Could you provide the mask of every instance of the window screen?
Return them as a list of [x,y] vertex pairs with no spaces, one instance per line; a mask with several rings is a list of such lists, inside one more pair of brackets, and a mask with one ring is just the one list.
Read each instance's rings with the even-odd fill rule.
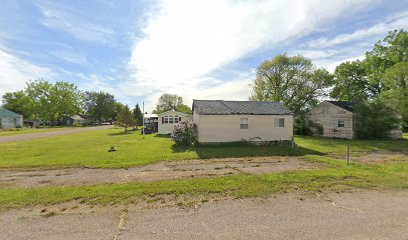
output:
[[284,127],[285,123],[284,118],[275,118],[274,121],[274,127]]
[[248,118],[241,118],[240,121],[240,129],[248,129]]

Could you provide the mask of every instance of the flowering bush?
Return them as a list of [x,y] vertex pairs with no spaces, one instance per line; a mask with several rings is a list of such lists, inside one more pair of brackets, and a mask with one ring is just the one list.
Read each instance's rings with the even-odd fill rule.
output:
[[193,122],[189,121],[182,121],[175,125],[174,129],[171,135],[172,139],[179,145],[189,145],[193,144],[196,140],[198,134],[196,125]]

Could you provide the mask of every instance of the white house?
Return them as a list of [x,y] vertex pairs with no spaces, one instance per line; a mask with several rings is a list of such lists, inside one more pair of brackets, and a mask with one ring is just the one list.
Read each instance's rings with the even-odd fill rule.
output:
[[19,114],[13,112],[2,108],[0,108],[0,129],[6,129],[11,128],[22,127],[23,125],[23,116]]
[[175,125],[179,122],[186,120],[191,120],[191,116],[187,114],[173,110],[172,110],[158,114],[158,133],[161,134],[168,134],[172,132],[174,128]]
[[285,107],[279,102],[240,101],[206,100],[193,100],[193,122],[197,125],[198,131],[198,142],[203,143],[235,142],[244,140],[254,142],[293,141],[293,113]]

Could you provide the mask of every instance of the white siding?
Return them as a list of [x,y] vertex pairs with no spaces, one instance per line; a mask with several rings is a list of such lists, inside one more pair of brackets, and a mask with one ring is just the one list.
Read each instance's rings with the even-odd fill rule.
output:
[[[193,118],[194,121],[197,125],[199,134],[198,141],[204,143],[228,142],[232,142],[244,140],[251,141],[269,141],[292,140],[293,136],[293,115],[201,115],[194,113]],[[274,121],[279,118],[285,118],[285,127],[274,127]],[[241,129],[240,124],[241,118],[248,118],[248,129]]]
[[181,121],[190,120],[191,120],[191,116],[175,111],[170,111],[160,114],[158,114],[158,133],[161,134],[169,134],[173,131],[174,127],[177,123],[165,123],[163,122],[163,118],[167,116],[168,117],[172,116],[173,117],[177,117],[181,118]]
[[21,127],[23,125],[23,121],[22,117],[16,117],[4,116],[0,116],[0,128],[6,129],[10,128]]

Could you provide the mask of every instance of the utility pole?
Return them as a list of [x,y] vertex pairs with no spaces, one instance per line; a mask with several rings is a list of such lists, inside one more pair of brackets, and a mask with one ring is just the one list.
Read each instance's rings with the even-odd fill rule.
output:
[[144,124],[145,124],[144,119],[145,121],[144,116],[145,113],[144,108],[144,101],[143,104],[143,115],[142,113],[143,118],[143,122],[142,135],[146,134],[145,133],[145,129]]

